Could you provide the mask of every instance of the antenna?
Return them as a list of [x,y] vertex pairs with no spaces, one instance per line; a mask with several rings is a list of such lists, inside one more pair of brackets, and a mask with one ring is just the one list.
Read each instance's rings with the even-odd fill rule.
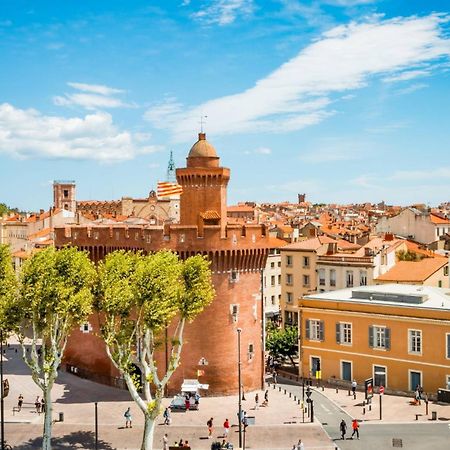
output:
[[207,115],[203,115],[201,116],[200,117],[200,128],[201,126],[200,132],[202,133],[204,132],[204,128],[203,128],[206,123],[206,120],[208,116]]

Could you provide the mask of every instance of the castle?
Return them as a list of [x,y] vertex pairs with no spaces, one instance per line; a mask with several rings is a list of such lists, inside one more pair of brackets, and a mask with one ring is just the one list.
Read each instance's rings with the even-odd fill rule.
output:
[[[208,307],[190,324],[186,326],[181,364],[172,377],[169,388],[172,393],[178,391],[183,379],[199,378],[200,383],[209,384],[208,395],[231,394],[238,392],[237,368],[238,358],[237,329],[241,328],[241,359],[242,381],[245,391],[263,388],[264,374],[264,349],[263,345],[264,305],[262,299],[262,272],[270,249],[277,248],[280,244],[279,240],[269,236],[264,225],[227,223],[227,187],[230,177],[230,170],[220,166],[220,160],[214,147],[207,141],[205,133],[200,133],[198,141],[193,145],[188,155],[186,167],[176,169],[176,179],[183,189],[180,202],[180,223],[167,223],[162,226],[128,224],[124,223],[68,226],[55,228],[55,246],[73,245],[88,252],[94,261],[100,261],[107,253],[120,249],[149,252],[165,249],[176,251],[182,259],[197,254],[205,255],[210,260],[216,296],[212,304]],[[97,334],[99,325],[97,317],[93,314],[88,323],[72,334],[65,351],[65,363],[71,372],[115,385],[120,381],[119,374],[107,357],[104,346]],[[167,349],[161,348],[158,358],[158,367],[166,369],[168,364]]]

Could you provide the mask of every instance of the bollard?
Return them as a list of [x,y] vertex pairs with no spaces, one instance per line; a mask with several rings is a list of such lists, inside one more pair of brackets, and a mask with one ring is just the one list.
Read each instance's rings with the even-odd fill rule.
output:
[[271,385],[273,386],[273,389],[276,389],[276,384]]
[[301,403],[300,398],[298,401],[297,399],[298,405],[302,404]]
[[291,398],[291,392],[289,392],[289,398]]
[[371,403],[369,403],[368,408],[369,411],[371,411],[371,405],[372,407]]
[[324,386],[322,384],[321,388],[322,386],[322,391],[324,391]]
[[348,396],[352,395],[351,394],[351,392],[349,388],[348,390]]
[[336,387],[336,393],[338,393],[338,387]]
[[294,396],[294,401],[297,401],[297,399],[295,395]]
[[281,387],[279,387],[279,392],[281,392]]
[[364,406],[363,409],[362,413],[364,416],[366,412],[366,408]]
[[285,395],[287,391],[285,390],[287,389],[284,389],[284,393]]
[[356,400],[356,393],[354,393],[353,396],[354,400]]

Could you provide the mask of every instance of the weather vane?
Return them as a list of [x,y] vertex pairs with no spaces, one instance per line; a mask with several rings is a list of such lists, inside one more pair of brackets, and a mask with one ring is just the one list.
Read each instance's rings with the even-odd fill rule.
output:
[[208,116],[207,115],[203,115],[201,116],[200,117],[200,122],[199,122],[201,126],[201,131],[199,132],[203,133],[204,132],[204,128],[203,128],[206,123],[206,120]]

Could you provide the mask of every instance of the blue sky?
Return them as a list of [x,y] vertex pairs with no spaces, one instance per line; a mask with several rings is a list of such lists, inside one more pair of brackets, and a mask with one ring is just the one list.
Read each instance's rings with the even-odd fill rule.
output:
[[206,116],[206,136],[220,154],[222,165],[232,168],[228,203],[249,200],[261,202],[296,200],[296,193],[305,193],[311,202],[386,202],[398,204],[424,203],[435,204],[450,200],[450,15],[447,1],[305,0],[264,0],[67,1],[62,2],[3,0],[0,15],[0,201],[26,210],[46,208],[52,203],[51,182],[55,179],[76,179],[78,199],[109,199],[124,196],[144,196],[165,176],[169,151],[173,150],[177,167],[183,167],[189,149],[196,140],[201,116]]

